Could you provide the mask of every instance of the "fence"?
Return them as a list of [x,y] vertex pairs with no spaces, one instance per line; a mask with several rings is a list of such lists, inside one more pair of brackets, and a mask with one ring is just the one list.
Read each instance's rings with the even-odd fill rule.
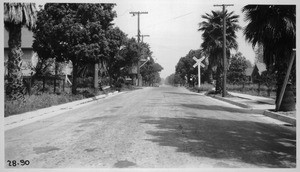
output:
[[[40,91],[44,92],[48,89],[46,87],[52,86],[53,90],[53,93],[57,93],[58,90],[62,89],[63,92],[65,92],[65,89],[69,87],[72,84],[68,76],[66,75],[58,75],[54,76],[52,75],[49,75],[45,76],[23,76],[23,78],[27,93],[30,95],[32,94],[32,89],[36,89],[34,90],[38,92]],[[41,85],[43,86],[40,86]]]

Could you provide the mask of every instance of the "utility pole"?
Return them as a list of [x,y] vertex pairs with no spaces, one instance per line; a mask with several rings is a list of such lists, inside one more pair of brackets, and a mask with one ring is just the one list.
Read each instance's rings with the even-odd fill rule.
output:
[[130,12],[128,13],[133,15],[133,16],[137,15],[138,17],[138,25],[137,23],[138,28],[137,32],[138,44],[140,41],[140,14],[148,14],[148,12],[143,12],[137,11],[139,12]]
[[145,37],[150,37],[150,35],[140,35],[142,38],[142,43],[144,38]]
[[[141,37],[140,32],[140,14],[148,14],[148,12],[143,12],[137,11],[139,12],[130,12],[128,13],[133,15],[133,16],[137,15],[138,17],[138,22],[137,24],[138,28],[137,33],[138,43],[140,43],[140,35]],[[140,62],[138,62],[137,67],[137,74],[138,84],[136,85],[140,86],[141,85],[140,82],[140,78],[141,78],[140,74],[140,70],[139,68]]]
[[223,4],[221,5],[213,5],[216,6],[222,6],[223,8],[223,86],[222,97],[225,97],[226,95],[226,72],[227,74],[226,67],[226,22],[225,7],[228,6],[233,6],[233,4]]
[[292,65],[293,65],[296,54],[296,49],[293,49],[292,55],[291,56],[289,65],[287,71],[284,81],[283,85],[280,92],[278,100],[276,105],[276,109],[274,110],[278,111],[280,108],[282,102],[283,96],[285,92],[286,87],[288,82],[290,73],[291,73]]

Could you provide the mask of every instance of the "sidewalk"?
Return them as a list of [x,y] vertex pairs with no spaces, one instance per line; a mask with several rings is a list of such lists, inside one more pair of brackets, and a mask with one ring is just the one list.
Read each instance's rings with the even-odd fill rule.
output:
[[232,95],[231,97],[211,96],[212,97],[235,105],[244,108],[250,109],[254,111],[278,120],[289,123],[295,126],[296,126],[296,112],[289,112],[285,113],[279,112],[274,112],[275,106],[275,100],[271,98],[262,97],[258,96],[254,96],[246,94],[231,92],[228,93]]
[[258,96],[254,96],[246,94],[231,92],[228,93],[236,97],[245,98],[251,100],[255,100],[253,101],[259,102],[263,104],[266,104],[275,105],[275,100],[271,98],[262,97]]
[[264,110],[275,109],[275,100],[271,98],[262,97],[258,96],[254,96],[246,94],[231,92],[228,93],[235,97],[238,99],[237,103],[244,105],[248,108],[255,109],[260,109]]

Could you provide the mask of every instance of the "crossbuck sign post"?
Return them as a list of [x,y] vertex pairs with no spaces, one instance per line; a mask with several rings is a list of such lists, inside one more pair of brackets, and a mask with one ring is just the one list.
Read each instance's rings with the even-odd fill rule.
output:
[[195,57],[192,58],[197,62],[193,65],[194,69],[197,65],[198,67],[198,87],[200,87],[201,79],[201,75],[200,66],[203,67],[204,67],[206,66],[202,63],[201,63],[205,58],[206,57],[199,58],[201,59],[198,59]]

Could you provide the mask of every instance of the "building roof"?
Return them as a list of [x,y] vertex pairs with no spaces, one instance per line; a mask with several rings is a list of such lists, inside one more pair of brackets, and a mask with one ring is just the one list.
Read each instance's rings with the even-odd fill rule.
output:
[[245,72],[246,76],[251,76],[253,71],[254,67],[249,67],[247,68],[246,68]]
[[256,62],[255,64],[258,70],[259,75],[261,75],[262,72],[266,71],[266,65],[264,63],[260,62]]
[[[21,47],[24,48],[32,48],[33,38],[34,40],[33,36],[33,32],[28,30],[26,27],[24,27],[23,26],[22,31],[21,42],[22,40]],[[8,43],[9,35],[7,30],[5,28],[4,31],[4,48],[8,48]]]

